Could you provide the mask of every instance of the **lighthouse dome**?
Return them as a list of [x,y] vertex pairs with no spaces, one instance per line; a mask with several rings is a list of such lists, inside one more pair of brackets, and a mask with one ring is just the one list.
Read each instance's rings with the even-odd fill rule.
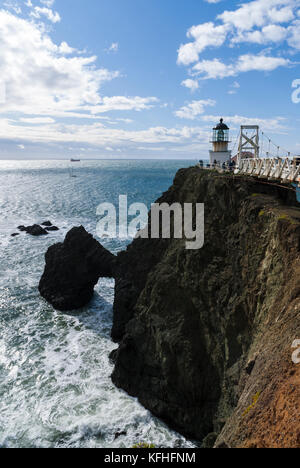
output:
[[224,122],[222,118],[221,117],[220,122],[214,129],[215,130],[229,130],[229,128]]

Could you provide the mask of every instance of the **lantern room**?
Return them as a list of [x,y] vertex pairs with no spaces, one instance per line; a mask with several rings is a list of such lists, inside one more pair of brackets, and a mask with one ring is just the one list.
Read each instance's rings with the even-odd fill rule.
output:
[[228,149],[229,137],[229,128],[224,122],[222,118],[221,118],[219,123],[213,130],[213,136],[212,140],[213,146],[214,151],[227,151]]
[[210,164],[220,163],[222,164],[230,161],[231,157],[231,151],[228,150],[228,146],[230,142],[229,137],[229,128],[224,122],[221,117],[219,124],[213,129],[213,134],[211,143],[213,144],[213,149],[210,153]]

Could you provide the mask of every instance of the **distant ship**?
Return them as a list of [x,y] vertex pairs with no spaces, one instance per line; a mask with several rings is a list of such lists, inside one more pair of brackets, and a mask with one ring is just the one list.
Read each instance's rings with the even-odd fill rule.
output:
[[73,159],[73,158],[69,161],[74,162],[80,162],[80,159]]

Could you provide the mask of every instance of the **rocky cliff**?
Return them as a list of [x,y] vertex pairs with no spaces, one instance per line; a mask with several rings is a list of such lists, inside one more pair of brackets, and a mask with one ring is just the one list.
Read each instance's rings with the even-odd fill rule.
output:
[[[96,274],[109,274],[117,279],[112,336],[120,345],[112,357],[116,365],[112,377],[114,383],[139,399],[142,404],[179,431],[202,442],[205,447],[300,447],[299,405],[300,401],[300,366],[293,363],[291,346],[293,341],[300,338],[300,213],[294,192],[285,187],[250,178],[221,174],[190,168],[178,172],[172,186],[160,199],[160,203],[205,203],[205,244],[201,250],[186,250],[184,240],[137,239],[116,259],[105,256],[106,272],[98,270]],[[49,251],[44,280],[51,269],[62,268],[57,247],[55,260]],[[47,290],[47,281],[43,281],[42,292]],[[56,291],[52,286],[52,304]]]

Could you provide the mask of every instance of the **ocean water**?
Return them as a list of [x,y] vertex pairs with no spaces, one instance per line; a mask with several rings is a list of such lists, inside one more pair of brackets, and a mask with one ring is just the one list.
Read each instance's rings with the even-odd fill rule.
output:
[[[137,401],[113,386],[110,377],[113,368],[107,356],[116,346],[110,339],[114,293],[114,281],[105,279],[99,281],[92,301],[88,306],[74,314],[67,315],[55,311],[39,295],[37,286],[44,267],[44,254],[49,246],[64,239],[65,234],[73,226],[82,225],[96,237],[96,208],[102,201],[117,204],[119,195],[128,195],[129,202],[144,202],[149,206],[170,186],[178,168],[193,165],[196,161],[87,161],[73,164],[75,177],[70,177],[70,163],[66,161],[0,161],[0,447],[104,447],[108,448],[129,447],[140,442],[152,442],[158,447],[194,447],[193,443],[170,429],[141,406]],[[49,219],[61,230],[44,237],[35,238],[23,233],[17,237],[11,237],[18,225],[40,223]],[[105,246],[115,253],[125,248],[129,240],[105,239]]]

